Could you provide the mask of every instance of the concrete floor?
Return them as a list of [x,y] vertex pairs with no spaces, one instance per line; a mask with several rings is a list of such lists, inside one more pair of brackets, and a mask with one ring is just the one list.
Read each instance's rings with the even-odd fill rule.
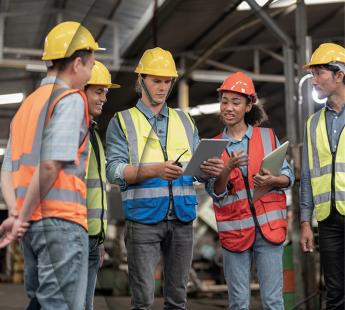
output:
[[[0,283],[0,309],[7,310],[20,310],[24,309],[27,303],[27,300],[23,285],[20,285]],[[94,309],[97,310],[108,310],[112,309],[117,310],[125,310],[130,309],[130,297],[112,297],[96,296],[95,300]],[[224,299],[199,298],[197,299],[188,299],[188,310],[219,310],[227,308],[227,301]],[[153,310],[159,310],[163,309],[163,298],[157,298],[154,305]]]

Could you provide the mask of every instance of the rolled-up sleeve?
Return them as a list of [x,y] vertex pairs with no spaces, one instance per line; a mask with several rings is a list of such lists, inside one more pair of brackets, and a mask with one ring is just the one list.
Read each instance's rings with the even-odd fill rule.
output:
[[11,151],[11,136],[10,136],[8,141],[4,156],[4,159],[2,165],[1,170],[6,171],[10,171],[14,170],[12,168]]
[[107,178],[110,183],[120,185],[121,190],[125,190],[128,185],[124,178],[124,171],[125,167],[129,164],[129,158],[128,143],[126,138],[115,115],[110,121],[107,129],[106,138],[106,159],[107,157],[106,172]]
[[[285,159],[282,166],[281,170],[281,174],[287,176],[289,179],[289,185],[286,187],[292,187],[295,181],[295,177],[292,169],[290,165],[287,161],[286,159]],[[276,143],[277,147],[280,146],[280,143],[277,137],[275,137],[276,139]]]
[[206,181],[205,185],[205,189],[209,195],[210,195],[214,202],[221,204],[221,202],[228,194],[228,188],[226,188],[224,192],[220,194],[215,194],[214,190],[214,186],[216,179],[217,178],[210,178]]
[[311,180],[309,168],[308,154],[307,143],[306,131],[305,129],[303,145],[302,162],[301,170],[300,193],[300,222],[306,222],[304,221],[311,222],[312,220],[312,216],[314,208],[314,205],[312,193]]

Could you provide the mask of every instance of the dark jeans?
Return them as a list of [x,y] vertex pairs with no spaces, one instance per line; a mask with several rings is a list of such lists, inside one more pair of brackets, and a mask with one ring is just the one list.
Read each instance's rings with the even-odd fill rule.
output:
[[126,221],[126,228],[125,239],[127,250],[129,274],[129,281],[132,297],[131,304],[133,309],[151,309],[154,299],[154,280],[155,270],[162,253],[164,268],[164,309],[186,309],[186,290],[192,257],[193,233],[192,223],[185,224],[175,220],[161,222],[153,225],[149,225]]
[[89,238],[89,245],[88,268],[88,280],[86,294],[85,310],[92,310],[93,308],[95,290],[97,282],[97,274],[99,269],[100,257],[100,253],[99,242],[98,238]]
[[341,215],[333,207],[330,216],[325,220],[319,223],[319,233],[320,251],[321,265],[323,269],[326,289],[326,310],[345,310],[345,286],[344,284],[345,280],[344,275],[345,257],[344,253],[345,249],[345,216]]

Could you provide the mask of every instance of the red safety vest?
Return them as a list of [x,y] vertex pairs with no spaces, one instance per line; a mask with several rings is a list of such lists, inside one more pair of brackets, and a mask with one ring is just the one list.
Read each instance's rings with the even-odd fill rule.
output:
[[[16,114],[11,124],[11,143],[12,177],[13,184],[16,194],[16,204],[18,212],[22,208],[26,192],[35,171],[40,162],[40,155],[43,130],[51,118],[55,105],[64,97],[70,94],[78,92],[82,97],[84,101],[85,110],[84,125],[88,129],[89,121],[88,109],[86,97],[81,91],[73,89],[65,89],[55,84],[47,84],[40,87],[25,100]],[[54,184],[40,204],[35,210],[31,218],[34,222],[44,218],[60,218],[78,223],[87,229],[86,187],[84,178],[88,156],[88,136],[86,136],[78,149],[78,156],[75,163],[67,165],[60,171]]]
[[[254,187],[252,176],[259,172],[261,163],[264,156],[276,148],[275,141],[275,136],[272,129],[266,128],[253,127],[253,133],[248,145],[248,177],[243,176],[240,169],[236,168],[232,170],[229,176],[229,181],[232,186],[230,192],[220,203],[214,203],[214,207],[220,241],[223,247],[228,250],[235,252],[242,252],[251,247],[255,239],[255,231],[257,226],[265,239],[274,244],[281,244],[285,239],[287,230],[286,209],[286,197],[284,191],[276,190],[272,190],[254,202],[252,198]],[[221,158],[226,163],[230,158],[226,149]],[[214,139],[220,139],[223,135],[219,135]]]

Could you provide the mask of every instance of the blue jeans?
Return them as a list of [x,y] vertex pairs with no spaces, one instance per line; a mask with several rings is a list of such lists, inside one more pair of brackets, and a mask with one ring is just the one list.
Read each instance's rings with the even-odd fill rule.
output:
[[99,247],[98,238],[90,238],[89,241],[89,248],[88,271],[88,279],[86,295],[86,299],[85,310],[92,310],[93,308],[94,295],[96,286],[97,277],[97,273],[99,269],[100,257],[100,252]]
[[30,309],[34,309],[32,305],[37,303],[45,310],[79,310],[83,309],[85,298],[87,278],[88,235],[84,228],[77,224],[60,219],[52,218],[48,218],[40,221],[33,222],[22,240],[24,256],[24,278],[26,291],[30,300]]
[[282,293],[283,281],[282,258],[283,254],[283,245],[274,245],[269,243],[263,239],[261,234],[256,229],[256,238],[254,244],[250,249],[240,253],[231,252],[223,249],[224,273],[228,288],[229,298],[229,309],[234,310],[245,310],[249,309],[250,299],[250,289],[251,267],[252,259],[254,258],[259,280],[261,300],[263,305],[263,309],[268,310],[283,310],[284,306]]
[[192,223],[185,224],[177,220],[170,220],[151,225],[147,225],[129,221],[126,221],[125,239],[127,250],[129,274],[129,284],[132,296],[131,303],[131,309],[151,309],[154,299],[154,292],[155,284],[154,277],[156,267],[160,259],[161,253],[163,257],[164,287],[163,293],[164,297],[164,309],[186,309],[186,290],[192,257],[193,233],[193,228]]

